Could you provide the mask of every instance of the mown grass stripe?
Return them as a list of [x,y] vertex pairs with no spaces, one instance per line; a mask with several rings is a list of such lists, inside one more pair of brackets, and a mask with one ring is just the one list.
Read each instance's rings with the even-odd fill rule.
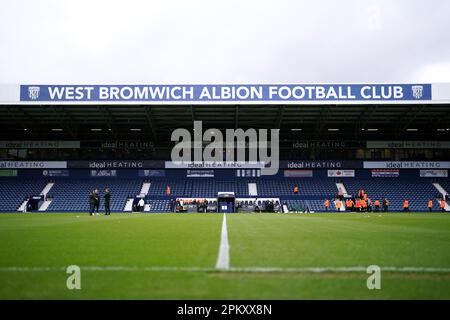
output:
[[[227,272],[234,273],[238,272],[249,273],[324,273],[328,272],[335,273],[366,272],[367,267],[361,266],[339,267],[315,267],[293,268],[271,267],[231,267],[227,269],[222,269],[203,267],[179,267],[157,266],[142,267],[122,266],[80,266],[81,271],[88,271],[92,272],[97,271],[134,272],[222,272]],[[381,272],[408,273],[450,273],[450,268],[428,267],[405,267],[387,266],[381,268]],[[46,272],[65,271],[67,267],[23,267],[13,266],[11,267],[0,267],[0,272]]]

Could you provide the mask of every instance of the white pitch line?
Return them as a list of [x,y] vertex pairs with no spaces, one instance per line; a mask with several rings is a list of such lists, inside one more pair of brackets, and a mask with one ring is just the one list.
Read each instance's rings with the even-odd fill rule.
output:
[[221,234],[221,241],[220,243],[218,256],[216,265],[216,269],[222,270],[226,270],[230,269],[230,265],[229,250],[230,246],[229,245],[227,228],[226,213],[224,213],[223,218]]
[[[259,273],[257,272],[266,273],[334,273],[339,273],[366,272],[368,267],[360,266],[353,266],[351,267],[316,267],[294,268],[270,267],[252,267],[248,268],[246,267],[240,268],[238,267],[229,269],[230,272],[240,272]],[[419,267],[403,267],[388,266],[384,267],[380,267],[382,272],[409,273],[450,273],[450,268]]]
[[[180,267],[158,266],[139,267],[127,266],[84,266],[80,265],[80,270],[89,272],[102,271],[125,272],[213,272],[242,273],[353,273],[366,272],[367,268],[363,266],[337,267],[315,267],[293,268],[271,267],[230,267],[227,269],[221,269],[209,267]],[[450,273],[450,268],[428,267],[405,267],[387,266],[381,268],[381,272],[406,273]],[[0,272],[62,272],[66,271],[66,267],[21,267],[13,266],[11,267],[0,267]]]

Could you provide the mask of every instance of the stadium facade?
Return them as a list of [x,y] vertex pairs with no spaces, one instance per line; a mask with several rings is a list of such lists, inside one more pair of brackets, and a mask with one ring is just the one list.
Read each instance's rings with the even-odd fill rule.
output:
[[[449,211],[448,194],[450,190],[450,84],[312,84],[214,85],[50,85],[29,84],[0,86],[0,162],[1,198],[0,211],[13,212],[29,210],[46,212],[88,211],[88,191],[109,187],[112,191],[111,209],[116,212],[130,212],[142,197],[145,201],[144,212],[167,212],[182,207],[182,211],[228,212],[279,211],[323,211],[325,198],[331,201],[330,211],[345,210],[345,201],[357,197],[362,189],[368,194],[373,211],[375,200],[389,199],[389,211],[402,211],[405,199],[409,200],[410,211],[427,211],[430,198],[434,204],[433,210],[439,210],[444,198],[445,205],[442,211]],[[193,130],[195,121],[202,121],[204,126],[219,131],[242,128],[279,129],[280,164],[276,175],[261,175],[261,168],[268,164],[235,162],[224,167],[196,161],[175,166],[170,158],[172,148],[171,133],[178,128]],[[336,200],[342,201],[341,209],[337,209]]]

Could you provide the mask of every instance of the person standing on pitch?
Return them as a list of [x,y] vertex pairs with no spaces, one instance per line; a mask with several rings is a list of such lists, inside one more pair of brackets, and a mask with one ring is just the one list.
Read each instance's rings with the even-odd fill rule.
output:
[[94,206],[94,210],[96,213],[96,215],[99,215],[99,211],[100,201],[99,192],[97,188],[94,191],[94,201],[95,199]]
[[409,200],[407,199],[405,199],[403,203],[403,210],[404,212],[408,212],[410,211],[409,208]]
[[330,203],[328,199],[325,199],[324,203],[325,211],[328,211]]
[[145,203],[144,198],[141,198],[138,203],[138,206],[139,212],[144,212]]
[[445,198],[442,198],[440,202],[440,207],[441,211],[445,212],[446,202]]
[[429,212],[432,212],[433,206],[433,201],[434,200],[430,199],[428,201],[428,206]]
[[377,198],[374,203],[375,207],[375,212],[379,212],[380,208],[380,202]]
[[382,200],[383,212],[387,212],[388,211],[389,201],[385,198],[383,196]]
[[89,215],[92,216],[94,211],[95,203],[94,195],[93,191],[90,191],[88,199],[89,201]]
[[104,199],[105,215],[110,215],[110,192],[109,188],[105,188],[104,195]]
[[341,200],[337,199],[337,201],[335,203],[336,210],[339,212],[341,211],[341,207],[342,205]]

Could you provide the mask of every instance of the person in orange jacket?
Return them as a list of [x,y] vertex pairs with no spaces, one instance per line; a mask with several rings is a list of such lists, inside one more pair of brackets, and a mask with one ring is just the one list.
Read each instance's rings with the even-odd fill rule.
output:
[[349,202],[350,206],[350,211],[354,211],[355,207],[355,203],[351,198]]
[[363,198],[364,199],[360,200],[361,204],[361,211],[367,211],[367,201]]
[[440,205],[441,211],[445,211],[446,203],[445,199],[443,197],[440,202]]
[[339,211],[340,211],[342,204],[342,202],[338,199],[335,204],[335,206],[338,212]]
[[378,212],[379,212],[380,207],[380,203],[379,199],[377,199],[374,201],[375,211]]
[[357,212],[360,212],[361,210],[361,201],[360,199],[356,199],[355,202],[355,208]]
[[409,208],[409,203],[408,199],[405,199],[403,202],[403,210],[404,212],[408,212],[410,211]]
[[345,201],[345,205],[346,211],[350,211],[351,209],[351,199],[346,199]]
[[324,203],[325,211],[329,211],[328,210],[330,203],[328,199],[325,199]]
[[429,199],[427,205],[427,206],[429,210],[429,212],[432,212],[433,206],[433,200],[431,199]]

